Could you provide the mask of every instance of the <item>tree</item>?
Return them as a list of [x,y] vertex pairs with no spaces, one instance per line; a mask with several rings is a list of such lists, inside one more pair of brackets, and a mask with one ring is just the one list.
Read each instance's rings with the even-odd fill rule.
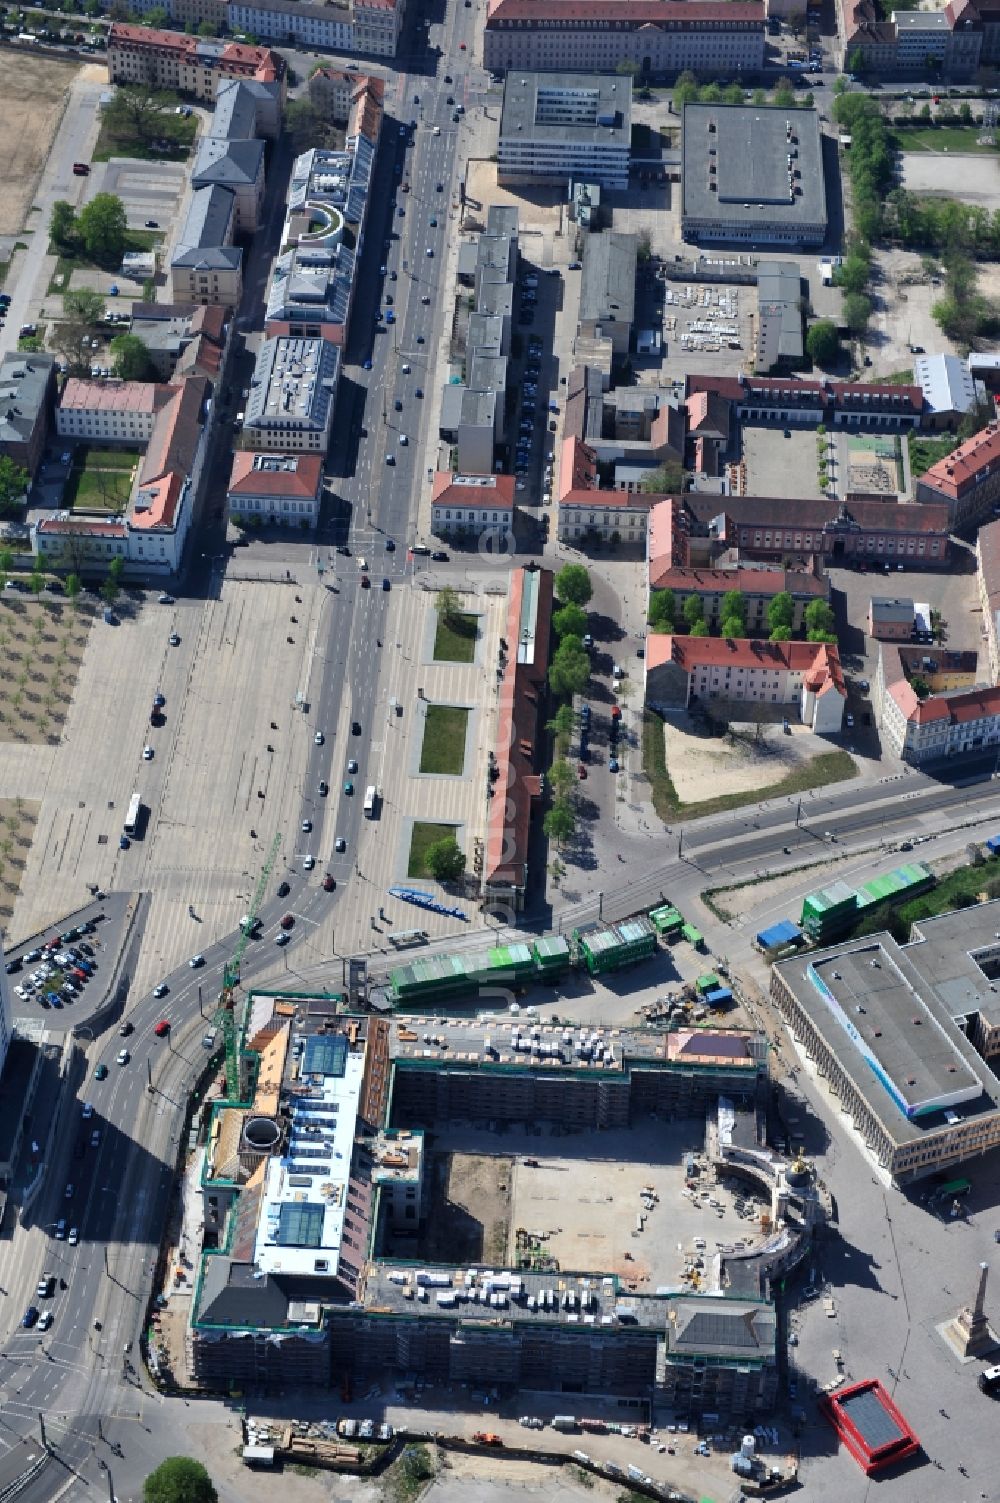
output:
[[869,298],[861,293],[850,293],[843,298],[843,312],[844,320],[852,334],[859,336],[863,334],[868,325],[871,313],[871,303]]
[[568,636],[582,638],[586,631],[588,622],[586,612],[578,605],[574,603],[567,603],[553,614],[552,623],[557,636],[561,638]]
[[100,292],[85,288],[66,291],[63,300],[64,313],[68,318],[77,320],[89,328],[93,328],[103,322],[106,305],[105,297]]
[[826,600],[813,600],[805,609],[804,620],[808,640],[812,642],[836,642],[834,613]]
[[720,604],[720,618],[723,622],[734,621],[745,631],[745,598],[741,590],[730,590],[724,595]]
[[71,245],[76,233],[76,215],[73,206],[67,201],[59,200],[53,203],[50,219],[49,231],[51,240],[59,247],[65,248]]
[[702,622],[704,617],[703,604],[700,596],[696,594],[691,594],[685,600],[682,607],[682,614],[689,631],[697,622]]
[[30,482],[30,478],[27,469],[18,465],[7,455],[1,455],[0,460],[0,516],[8,516],[17,511],[24,501]]
[[676,598],[672,589],[667,588],[651,591],[648,613],[648,621],[655,631],[664,632],[673,632],[676,615]]
[[208,1472],[202,1464],[189,1457],[169,1457],[146,1477],[143,1488],[144,1503],[218,1503],[217,1492]]
[[459,599],[455,590],[449,586],[443,586],[437,593],[435,606],[439,619],[450,626],[461,613]]
[[650,494],[669,494],[683,492],[685,483],[685,472],[682,464],[675,460],[666,460],[656,469],[642,476],[641,485],[643,492]]
[[218,35],[218,29],[214,22],[207,20],[203,20],[198,27],[198,35],[205,38],[212,38]]
[[29,578],[29,587],[36,598],[40,596],[45,587],[46,579],[42,566],[42,562],[40,558],[36,558],[32,572]]
[[78,217],[78,228],[81,241],[88,255],[98,261],[112,261],[119,260],[127,244],[127,220],[125,207],[121,199],[109,193],[98,193],[81,211]]
[[574,637],[567,637],[562,641],[555,654],[549,669],[549,683],[553,693],[560,698],[570,698],[575,694],[583,692],[589,682],[591,666],[589,657],[579,640]]
[[769,640],[773,642],[780,642],[792,640],[792,628],[785,626],[780,626],[775,628],[771,631]]
[[144,381],[150,378],[151,366],[148,348],[141,338],[128,332],[115,337],[110,343],[109,348],[114,360],[115,373],[124,380],[135,381]]
[[584,566],[577,564],[566,564],[559,570],[555,581],[556,593],[560,601],[565,604],[574,604],[583,607],[590,601],[592,594],[592,586],[589,573]]
[[695,621],[690,627],[689,635],[696,637],[706,637],[710,635],[709,627],[703,619]]
[[64,587],[66,596],[72,606],[75,604],[82,590],[82,583],[78,574],[74,573],[70,573],[66,578]]
[[336,145],[338,137],[335,127],[317,108],[307,95],[288,101],[285,113],[285,131],[291,138],[295,151],[302,152],[313,147],[331,147]]
[[633,59],[629,58],[623,58],[618,63],[615,70],[618,75],[623,76],[637,77],[641,70],[639,63]]
[[836,326],[831,320],[823,319],[816,322],[809,328],[806,338],[806,349],[811,360],[818,365],[829,365],[835,361],[841,348]]
[[110,132],[114,135],[142,142],[173,135],[176,129],[175,96],[150,84],[120,84],[104,113]]
[[426,868],[436,880],[442,883],[459,881],[465,872],[466,858],[453,836],[448,836],[431,844],[426,850],[424,859]]
[[565,759],[561,758],[552,764],[548,774],[548,779],[551,786],[556,800],[565,799],[575,786],[577,779],[573,769]]
[[695,102],[699,99],[700,88],[696,77],[692,71],[685,70],[678,77],[673,89],[673,107],[678,113],[682,113],[685,104]]
[[7,546],[0,548],[0,590],[5,589],[8,577],[13,566],[14,558],[13,550]]
[[571,805],[564,799],[558,799],[546,813],[543,823],[544,834],[561,848],[576,830],[576,817]]
[[792,595],[787,591],[781,591],[772,598],[767,609],[768,624],[772,632],[772,640],[787,640],[787,638],[776,639],[773,634],[777,629],[786,629],[790,630],[794,623],[795,607]]
[[562,703],[558,708],[554,716],[547,722],[546,727],[558,740],[566,740],[571,736],[576,724],[576,718],[571,705]]

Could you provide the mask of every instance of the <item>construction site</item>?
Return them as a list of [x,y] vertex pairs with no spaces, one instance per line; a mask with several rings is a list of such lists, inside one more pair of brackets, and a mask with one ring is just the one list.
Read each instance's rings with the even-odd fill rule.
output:
[[149,1334],[151,1369],[181,1386],[312,1384],[325,1387],[386,1380],[485,1383],[509,1391],[540,1390],[645,1397],[694,1415],[704,1410],[743,1423],[768,1412],[778,1379],[771,1281],[808,1255],[814,1226],[825,1214],[807,1165],[783,1162],[762,1139],[767,1082],[765,1040],[746,1028],[574,1029],[532,1024],[524,1051],[519,1019],[391,1019],[345,1013],[343,998],[255,992],[240,1009],[224,1007],[227,1064],[205,1104],[185,1180],[184,1211]]

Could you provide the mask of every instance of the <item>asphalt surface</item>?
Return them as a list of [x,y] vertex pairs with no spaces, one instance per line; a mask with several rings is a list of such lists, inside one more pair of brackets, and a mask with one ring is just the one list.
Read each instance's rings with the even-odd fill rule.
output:
[[[201,969],[184,966],[166,979],[167,996],[138,998],[127,1013],[135,1031],[123,1040],[112,1027],[66,1087],[46,1186],[0,1260],[0,1449],[0,1495],[18,1475],[29,1477],[18,1495],[29,1503],[103,1486],[99,1460],[111,1463],[120,1495],[137,1492],[141,1477],[112,1452],[143,1412],[138,1342],[166,1216],[187,1099],[208,1058],[201,1044],[236,937],[206,948]],[[359,761],[355,798],[341,797],[337,830],[348,850],[328,867],[340,885],[352,870],[373,731],[363,707],[372,704],[388,596],[379,586],[427,564],[406,558],[414,538],[436,321],[441,317],[459,130],[445,97],[473,103],[483,79],[472,58],[475,12],[455,3],[427,37],[411,15],[403,54],[408,70],[387,93],[387,119],[377,167],[328,468],[330,498],[320,534],[319,560],[331,596],[303,733],[314,737],[300,818],[316,820],[321,777],[338,798],[349,756]],[[821,844],[904,837],[918,818],[945,826],[959,815],[1000,806],[1000,787],[992,782],[954,789],[913,773],[894,784],[855,787],[710,820],[667,838],[678,847],[651,863],[648,842],[637,844],[643,876],[543,919],[564,929],[591,916],[619,917],[652,901],[661,887],[706,886],[706,877],[798,864]],[[280,173],[272,173],[266,231],[251,248],[247,282],[255,306],[243,315],[249,343],[259,330],[267,265],[281,228]],[[265,930],[290,906],[301,920],[339,900],[296,871],[287,898],[269,895],[259,914]],[[209,514],[194,582],[212,588],[212,563],[222,541]],[[274,970],[274,948],[254,941],[243,956],[243,981]],[[54,1314],[50,1331],[23,1330],[18,1322],[29,1302]],[[344,742],[335,731],[344,704],[361,728]],[[59,1280],[53,1299],[36,1299],[34,1287],[44,1271]],[[43,1415],[53,1459],[39,1471],[39,1415]],[[375,312],[387,308],[390,294],[396,321],[376,332]],[[55,1235],[60,1220],[80,1230],[77,1247]],[[478,933],[440,944],[441,950],[483,941]],[[363,590],[357,557],[366,558],[373,587]],[[169,1037],[157,1040],[152,1028],[163,1017],[172,1025]],[[329,982],[329,960],[316,961],[315,978]],[[99,1062],[109,1070],[105,1081],[93,1078]],[[299,856],[308,852],[308,835],[299,834]],[[122,1046],[129,1050],[128,1063],[115,1062]]]

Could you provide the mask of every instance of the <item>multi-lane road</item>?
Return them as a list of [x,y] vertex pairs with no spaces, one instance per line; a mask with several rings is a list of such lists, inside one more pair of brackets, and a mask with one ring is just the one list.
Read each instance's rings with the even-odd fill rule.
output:
[[[435,352],[448,306],[447,253],[457,225],[454,208],[460,130],[447,96],[468,104],[484,83],[472,59],[476,11],[454,0],[428,39],[414,16],[405,45],[408,68],[389,81],[385,135],[378,159],[328,469],[330,498],[318,550],[329,594],[306,691],[313,736],[299,817],[344,837],[347,852],[320,861],[338,880],[338,891],[327,895],[297,859],[289,864],[290,895],[278,900],[272,882],[260,916],[266,929],[290,906],[301,923],[335,905],[357,859],[363,786],[376,778],[369,764],[379,727],[371,724],[393,587],[414,564],[406,547],[416,539],[419,492],[425,483]],[[38,1464],[37,1430],[41,1413],[56,1457],[20,1494],[33,1503],[61,1492],[74,1474],[94,1485],[99,1456],[117,1466],[105,1443],[126,1435],[124,1416],[142,1413],[137,1344],[163,1231],[189,1089],[207,1062],[202,1040],[233,944],[233,936],[206,949],[202,969],[179,968],[164,999],[142,998],[128,1014],[135,1031],[125,1040],[112,1028],[65,1089],[44,1189],[11,1240],[0,1248],[0,1448],[0,1494],[13,1474]],[[654,842],[622,834],[628,870],[643,872],[554,916],[562,929],[600,913],[609,918],[633,911],[666,889],[681,896],[723,879],[801,864],[820,848],[902,839],[919,827],[924,833],[1000,808],[1000,788],[992,782],[955,790],[912,773],[894,784],[853,787],[701,822]],[[275,194],[268,233],[258,241],[249,286],[259,301],[266,278],[265,248],[276,244],[281,203]],[[252,943],[243,958],[243,980],[274,971],[274,950]],[[53,1310],[49,1331],[22,1330],[19,1321],[29,1302]],[[298,960],[299,979],[331,985],[329,959],[307,970]],[[285,835],[300,856],[325,853],[298,829]],[[53,1300],[35,1300],[34,1289],[44,1271],[60,1280]],[[52,1235],[61,1218],[80,1229],[78,1246]],[[349,758],[359,761],[354,798],[341,793]],[[249,333],[260,329],[261,308],[245,307],[241,324]],[[157,1040],[152,1029],[162,1016],[172,1024],[170,1037]],[[358,558],[366,559],[373,588],[362,590]],[[376,325],[376,313],[392,308],[395,322]],[[110,1072],[100,1083],[92,1075],[99,1062]],[[128,1065],[115,1063],[122,1046],[131,1051]]]

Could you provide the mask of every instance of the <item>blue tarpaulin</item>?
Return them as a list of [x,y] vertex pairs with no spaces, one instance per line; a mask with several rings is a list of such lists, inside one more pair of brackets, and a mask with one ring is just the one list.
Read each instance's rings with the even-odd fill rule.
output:
[[803,937],[801,929],[790,920],[784,920],[756,935],[756,944],[763,949],[774,949],[787,944],[801,942]]

